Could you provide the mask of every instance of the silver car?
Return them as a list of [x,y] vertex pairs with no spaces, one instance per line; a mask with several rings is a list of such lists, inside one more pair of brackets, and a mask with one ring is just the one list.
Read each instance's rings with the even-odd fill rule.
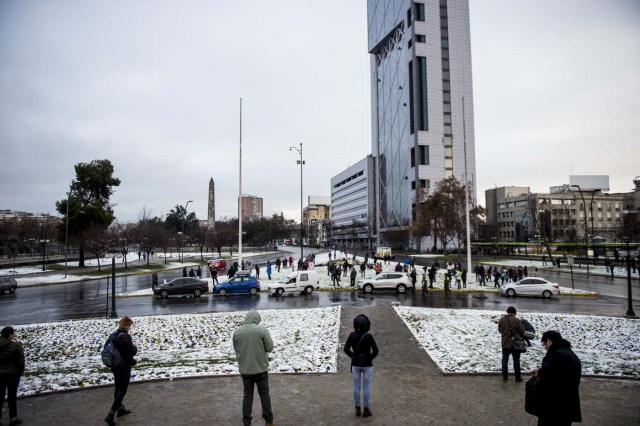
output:
[[551,282],[545,279],[537,277],[528,277],[516,282],[506,283],[501,286],[500,289],[502,293],[510,297],[521,295],[541,296],[544,298],[549,298],[553,295],[560,295],[560,287],[558,283]]
[[14,277],[12,276],[0,276],[0,294],[5,294],[6,290],[7,291],[11,294],[13,294],[17,288],[17,283]]
[[375,289],[394,289],[399,293],[404,293],[409,288],[414,288],[411,279],[408,274],[400,272],[383,272],[370,279],[365,279],[357,284],[358,288],[363,290],[367,293],[371,293]]

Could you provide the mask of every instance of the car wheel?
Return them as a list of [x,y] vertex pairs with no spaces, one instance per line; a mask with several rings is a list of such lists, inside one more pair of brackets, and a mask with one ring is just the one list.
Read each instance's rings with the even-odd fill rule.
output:
[[276,288],[275,295],[278,296],[282,296],[284,293],[284,289],[282,288],[278,288],[277,290]]
[[257,290],[256,288],[252,287],[249,292],[250,292],[251,295],[256,295],[258,291]]
[[16,288],[17,287],[10,287],[9,289],[9,293],[12,294],[15,292]]
[[508,289],[506,293],[508,297],[515,297],[516,295],[516,293],[514,289]]
[[551,291],[547,290],[544,290],[542,294],[543,298],[547,299],[552,297],[552,295]]
[[168,292],[166,290],[162,290],[160,294],[161,298],[168,298]]
[[194,292],[194,297],[200,297],[202,293],[202,290],[200,289],[195,289]]
[[312,294],[313,290],[313,287],[311,286],[307,286],[305,289],[305,293],[308,294]]
[[399,284],[396,289],[398,293],[402,294],[406,292],[406,286],[403,284]]
[[373,286],[370,284],[365,284],[363,288],[366,293],[371,293],[373,290]]
[[222,296],[227,296],[227,291],[226,289],[222,289],[220,290],[219,291],[219,295]]

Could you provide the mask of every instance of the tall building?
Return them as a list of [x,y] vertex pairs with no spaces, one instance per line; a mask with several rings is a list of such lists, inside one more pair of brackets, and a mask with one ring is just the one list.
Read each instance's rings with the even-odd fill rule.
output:
[[215,186],[214,181],[211,177],[209,183],[208,201],[208,205],[207,226],[210,227],[215,227]]
[[[422,187],[430,191],[439,181],[451,176],[470,183],[470,199],[475,201],[475,147],[471,56],[468,0],[368,0],[368,46],[371,57],[372,129],[372,153],[376,161],[375,200],[378,245],[388,245],[391,234],[397,242],[397,236],[404,233],[408,242],[417,188]],[[431,243],[429,237],[424,241],[413,241],[424,246]],[[465,176],[465,156],[468,172]]]
[[329,196],[309,196],[307,205],[303,210],[303,220],[305,231],[305,239],[304,244],[309,246],[326,247],[328,243],[328,238],[329,234],[327,225],[330,221],[331,207],[331,200]]
[[249,220],[263,218],[263,199],[252,195],[242,194],[242,218],[244,221]]

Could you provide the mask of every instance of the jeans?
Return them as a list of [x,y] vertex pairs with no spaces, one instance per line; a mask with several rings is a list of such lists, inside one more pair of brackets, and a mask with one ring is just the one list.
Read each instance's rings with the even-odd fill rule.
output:
[[520,352],[515,352],[508,349],[502,348],[502,376],[507,379],[508,375],[508,369],[509,355],[512,354],[513,358],[514,371],[516,379],[521,378],[520,359]]
[[17,417],[17,394],[20,378],[19,374],[5,373],[0,375],[0,391],[1,395],[0,404],[0,419],[2,414],[2,410],[4,405],[5,395],[8,390],[8,397],[9,415],[10,419]]
[[355,407],[361,407],[360,401],[361,379],[363,376],[363,381],[362,385],[364,393],[364,407],[370,407],[370,387],[373,367],[363,367],[353,366],[351,367],[353,378],[354,397]]
[[254,383],[257,387],[262,407],[262,416],[265,422],[269,423],[273,421],[273,414],[271,408],[271,404],[269,392],[268,373],[266,372],[253,375],[242,375],[244,393],[242,409],[243,417],[243,424],[250,425],[252,420],[252,410],[254,390]]
[[131,366],[126,366],[116,369],[112,369],[112,374],[113,372],[115,386],[114,393],[114,401],[110,410],[114,412],[123,406],[123,401],[125,396],[127,392],[130,381],[131,375]]

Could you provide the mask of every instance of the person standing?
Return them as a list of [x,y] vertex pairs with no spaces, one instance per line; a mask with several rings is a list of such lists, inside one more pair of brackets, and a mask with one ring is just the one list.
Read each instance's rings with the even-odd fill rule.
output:
[[158,284],[158,276],[156,272],[155,271],[152,275],[152,289],[156,289],[155,288]]
[[256,279],[259,279],[260,269],[260,268],[259,264],[256,264],[255,267],[256,275]]
[[272,352],[274,347],[269,331],[263,326],[259,325],[262,319],[257,311],[251,310],[246,314],[243,325],[236,329],[232,338],[234,350],[235,350],[239,368],[243,383],[243,390],[242,419],[244,425],[250,425],[252,420],[252,409],[254,390],[254,385],[257,386],[262,408],[262,414],[267,426],[273,425],[273,416],[269,391],[268,376],[269,362],[267,353]]
[[0,391],[1,395],[0,404],[0,418],[1,420],[5,397],[7,393],[9,413],[9,426],[17,425],[23,422],[17,415],[17,391],[19,386],[20,378],[23,375],[25,367],[25,359],[22,345],[16,341],[16,333],[14,328],[10,326],[6,326],[0,332]]
[[214,267],[211,267],[210,270],[210,275],[212,279],[212,284],[219,284],[218,279],[218,269]]
[[509,356],[512,355],[514,368],[515,382],[522,382],[520,363],[520,352],[512,350],[512,343],[514,339],[521,339],[525,331],[524,326],[520,320],[516,316],[516,308],[510,305],[507,309],[507,314],[502,317],[498,323],[498,329],[501,334],[502,358],[501,369],[504,382],[508,381],[508,368]]
[[542,361],[542,366],[531,373],[537,378],[536,390],[541,399],[540,404],[541,413],[538,419],[538,426],[557,425],[561,426],[582,421],[580,404],[579,387],[581,376],[581,362],[571,348],[571,344],[560,335],[559,331],[550,330],[543,333],[541,341],[547,352]]
[[278,257],[275,262],[276,268],[278,273],[279,271],[280,273],[281,261],[279,257]]
[[127,392],[131,377],[131,368],[138,362],[133,358],[137,353],[137,348],[133,343],[129,332],[133,324],[133,320],[126,315],[119,320],[119,326],[117,330],[110,335],[115,347],[119,350],[121,356],[122,362],[120,366],[111,368],[114,379],[115,388],[114,391],[114,399],[110,410],[105,418],[105,422],[112,426],[116,425],[115,417],[119,417],[130,414],[131,410],[126,409],[123,403],[124,398]]
[[267,261],[266,267],[266,271],[268,279],[269,280],[271,280],[272,267],[270,261]]
[[187,277],[187,271],[186,267],[183,267],[183,269],[182,273],[183,277]]
[[202,270],[200,266],[199,264],[196,270],[196,277],[200,279],[202,275]]
[[412,282],[413,289],[417,288],[416,287],[417,277],[417,273],[414,267],[409,274],[410,277]]
[[[353,388],[356,416],[368,417],[372,415],[370,408],[370,388],[373,370],[373,359],[378,355],[379,351],[374,338],[369,332],[371,324],[367,316],[360,314],[354,320],[354,331],[350,333],[344,347],[344,351],[351,359],[351,370],[353,378]],[[364,410],[361,412],[361,402],[360,398],[361,390],[361,382],[364,395]]]
[[356,285],[356,281],[357,273],[355,268],[352,268],[350,274],[350,283],[351,287],[355,287]]
[[362,278],[365,278],[365,274],[367,265],[366,259],[365,257],[365,262],[361,263],[360,266],[360,273]]

